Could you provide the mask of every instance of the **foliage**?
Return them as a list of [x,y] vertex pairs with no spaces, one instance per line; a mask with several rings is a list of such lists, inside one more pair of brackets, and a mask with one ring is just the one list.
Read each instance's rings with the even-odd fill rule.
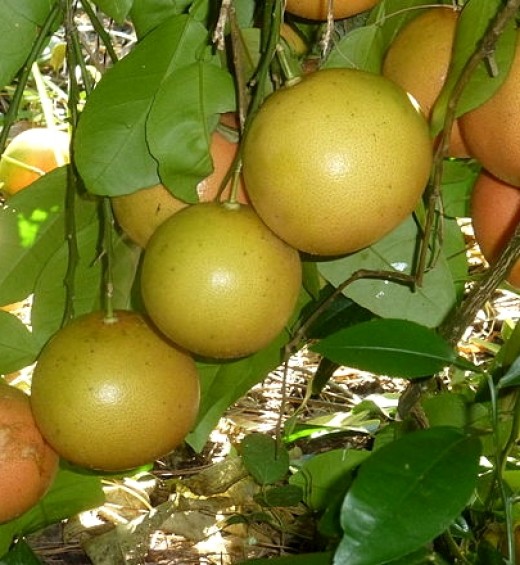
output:
[[[465,309],[465,284],[470,280],[465,241],[458,219],[468,216],[467,201],[480,165],[472,160],[439,158],[427,195],[441,194],[432,210],[427,199],[395,230],[369,248],[327,261],[303,257],[305,275],[298,306],[288,327],[266,348],[246,358],[231,361],[197,360],[201,381],[201,405],[196,425],[185,441],[199,453],[224,412],[291,354],[305,347],[320,355],[321,363],[307,394],[319,394],[339,364],[406,381],[405,392],[397,396],[369,397],[348,411],[308,420],[298,410],[281,425],[276,438],[259,434],[248,434],[237,448],[245,468],[260,489],[254,498],[268,518],[281,507],[299,507],[316,522],[316,545],[306,553],[271,560],[281,564],[328,563],[358,565],[433,563],[503,563],[503,545],[508,549],[508,563],[514,563],[514,528],[520,517],[516,504],[520,490],[519,451],[520,324],[505,325],[499,343],[485,366],[476,366],[460,355],[446,327]],[[0,374],[7,375],[35,363],[43,346],[68,318],[107,306],[107,294],[112,308],[143,310],[138,290],[142,252],[125,238],[107,210],[107,199],[162,182],[173,195],[190,204],[197,200],[197,184],[213,170],[208,144],[222,114],[239,111],[242,121],[241,139],[265,96],[317,60],[322,68],[345,67],[380,73],[385,51],[404,24],[431,3],[424,0],[382,0],[369,12],[332,26],[285,17],[306,43],[307,55],[298,55],[279,39],[282,1],[236,0],[230,12],[220,12],[211,0],[100,0],[86,3],[85,12],[111,59],[91,65],[72,22],[77,3],[67,0],[21,0],[0,5],[0,81],[8,109],[3,118],[2,145],[12,125],[23,117],[47,114],[45,118],[71,124],[73,163],[49,173],[5,202],[0,209],[0,305],[6,305],[32,296],[31,330],[13,314],[0,310]],[[63,464],[51,489],[36,507],[0,529],[0,563],[38,563],[22,537],[102,503],[101,476]],[[433,111],[431,136],[442,130],[466,65],[504,4],[501,0],[465,0],[460,19],[449,74]],[[501,85],[511,65],[518,31],[513,17],[501,32],[491,58],[481,62],[462,89],[454,111],[457,117],[485,102]],[[56,37],[65,38],[67,66],[60,66],[46,97],[54,97],[55,116],[26,102],[38,89],[41,107],[46,105],[30,71],[34,62],[47,71]],[[107,19],[133,26],[138,41],[118,61]],[[297,450],[299,440],[326,436],[342,447],[304,456]],[[485,535],[491,523],[501,525],[505,541],[491,545]],[[356,448],[347,440],[354,435],[363,439]],[[107,270],[114,290],[107,293]]]

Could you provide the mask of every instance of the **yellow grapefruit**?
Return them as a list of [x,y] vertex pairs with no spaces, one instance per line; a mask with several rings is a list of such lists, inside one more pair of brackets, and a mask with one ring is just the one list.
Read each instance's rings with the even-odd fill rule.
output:
[[[329,0],[286,0],[285,10],[289,13],[302,18],[317,21],[324,21],[327,19]],[[378,0],[333,0],[332,9],[334,19],[343,19],[355,15],[372,8],[377,4]]]

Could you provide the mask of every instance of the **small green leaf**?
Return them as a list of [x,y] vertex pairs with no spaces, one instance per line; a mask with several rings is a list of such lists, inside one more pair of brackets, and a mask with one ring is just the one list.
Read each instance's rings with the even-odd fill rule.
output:
[[283,485],[267,489],[254,496],[254,500],[262,506],[267,507],[286,507],[297,506],[302,500],[303,496],[303,492],[302,488],[296,485],[288,484],[290,485]]
[[0,558],[0,565],[42,565],[42,562],[32,550],[30,546],[22,539],[20,539],[15,544],[13,548],[6,554]]
[[[303,554],[273,558],[268,559],[269,565],[332,565],[332,554],[328,552],[321,552],[319,553],[315,553]],[[244,565],[267,565],[267,559],[251,559],[241,563]]]
[[433,375],[448,365],[454,364],[467,369],[478,370],[472,364],[457,356],[453,348],[433,330],[410,321],[394,319],[377,319],[344,329],[324,339],[311,349],[342,365],[393,377],[407,378],[411,379]]
[[439,427],[414,432],[378,449],[361,466],[358,474],[345,498],[341,517],[344,536],[336,552],[334,562],[338,565],[378,565],[404,556],[420,548],[447,529],[468,504],[476,485],[479,470],[480,448],[479,440],[450,427]]
[[277,441],[269,436],[258,433],[246,435],[242,442],[240,450],[246,469],[260,485],[272,484],[282,479],[287,475],[289,468],[289,456],[287,451],[283,445],[277,445]]
[[95,0],[95,2],[102,11],[109,16],[119,23],[122,23],[126,17],[129,13],[132,6],[134,0]]
[[289,479],[289,483],[301,487],[304,492],[304,501],[312,511],[324,511],[338,492],[345,492],[352,479],[352,472],[370,456],[370,452],[352,449],[336,449],[327,452],[315,455],[310,459]]
[[39,352],[39,348],[34,340],[33,335],[17,316],[4,311],[0,310],[0,374],[7,374],[21,369],[33,363]]
[[498,383],[498,388],[504,388],[512,386],[518,386],[520,383],[520,355],[512,364],[509,368],[505,374]]
[[134,0],[132,8],[130,12],[130,16],[139,39],[160,25],[166,20],[172,16],[181,14],[193,0]]
[[372,25],[368,25],[354,29],[348,33],[333,47],[322,68],[354,68],[376,73],[380,71],[384,51],[380,26]]

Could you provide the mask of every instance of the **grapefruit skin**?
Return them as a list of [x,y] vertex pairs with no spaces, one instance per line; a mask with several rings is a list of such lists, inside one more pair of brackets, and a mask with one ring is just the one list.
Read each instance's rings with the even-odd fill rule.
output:
[[[328,0],[287,0],[285,10],[289,13],[302,18],[317,21],[324,21],[327,19],[328,7]],[[333,15],[335,19],[343,19],[355,15],[372,8],[377,4],[378,0],[334,0],[333,9]]]
[[413,105],[405,91],[385,77],[354,69],[326,69],[307,75],[296,85],[280,89],[267,98],[254,118],[244,140],[243,155],[243,174],[249,197],[259,216],[277,235],[296,248],[313,255],[334,256],[353,252],[372,244],[392,230],[415,209],[427,184],[432,160],[432,146],[425,118]]
[[199,203],[179,212],[164,222],[153,235],[145,252],[141,277],[141,292],[146,309],[151,319],[164,334],[183,347],[203,357],[218,358],[242,357],[258,351],[269,344],[283,329],[293,312],[301,287],[301,264],[298,252],[274,235],[263,223],[249,206],[214,203]]
[[120,471],[149,463],[165,455],[180,444],[195,422],[199,404],[199,379],[193,358],[163,338],[137,312],[117,311],[113,322],[107,322],[102,312],[94,312],[77,318],[56,333],[44,348],[38,360],[33,374],[31,402],[35,418],[42,433],[48,441],[63,458],[79,466],[108,471]]
[[[432,109],[446,79],[452,56],[452,50],[460,11],[454,10],[450,7],[440,5],[423,12],[408,23],[399,33],[387,51],[383,66],[383,75],[391,79],[413,95],[420,105],[427,118],[430,119]],[[449,152],[450,156],[462,158],[470,156],[461,135],[458,121],[455,121],[451,134]]]
[[[483,169],[479,174],[473,188],[471,198],[471,216],[476,240],[486,260],[492,265],[496,262],[501,252],[513,234],[520,220],[520,189],[516,187],[503,182]],[[520,289],[520,261],[516,261],[506,280],[513,286]]]
[[[46,173],[69,162],[69,153],[70,137],[66,132],[52,128],[32,128],[21,132],[13,138],[0,158],[0,189],[7,196],[11,196],[34,182]],[[26,169],[23,164],[31,167]]]
[[486,170],[498,178],[509,184],[520,186],[520,129],[517,125],[520,121],[520,42],[518,34],[514,59],[508,75],[504,82],[491,98],[475,109],[461,116],[460,121],[462,134],[472,156],[476,158]]
[[44,439],[37,427],[31,409],[29,397],[20,390],[10,386],[0,379],[0,523],[10,521],[32,508],[44,495],[51,484],[58,469],[59,457]]
[[[180,210],[186,207],[187,203],[177,198],[161,183],[152,187],[145,188],[130,194],[112,198],[112,205],[115,217],[119,225],[132,241],[141,247],[145,248],[152,234],[163,221]],[[213,161],[214,169],[212,173],[198,184],[197,191],[199,201],[208,202],[217,198],[220,188],[237,152],[237,144],[230,141],[218,132],[213,132],[210,150]],[[241,176],[237,192],[237,201],[244,204],[249,203]],[[227,199],[231,191],[231,182],[228,183],[220,195],[221,200]]]

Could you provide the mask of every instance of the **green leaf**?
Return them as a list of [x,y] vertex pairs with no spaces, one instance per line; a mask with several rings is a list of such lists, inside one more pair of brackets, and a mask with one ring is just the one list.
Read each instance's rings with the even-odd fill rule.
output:
[[0,59],[0,89],[11,82],[28,57],[39,31],[39,27],[43,25],[50,13],[55,2],[51,0],[4,0],[0,8],[0,51],[2,55]]
[[[355,302],[379,316],[388,318],[397,317],[413,321],[429,327],[437,327],[452,308],[456,298],[454,284],[445,257],[441,254],[434,267],[425,273],[422,286],[414,290],[404,284],[385,280],[363,279],[350,284],[342,293]],[[413,218],[409,217],[388,235],[370,247],[340,259],[318,263],[319,272],[334,286],[338,286],[358,270],[363,269],[411,274],[416,261],[417,243],[420,233]]]
[[508,387],[513,386],[518,386],[520,383],[520,355],[512,364],[509,368],[505,374],[500,380],[497,385],[499,389]]
[[470,370],[478,370],[471,363],[459,357],[449,343],[447,342],[433,330],[412,322],[396,319],[378,319],[362,323],[345,329],[324,339],[313,347],[313,350],[342,365],[393,377],[406,378],[410,379],[432,375],[438,372],[447,365],[454,364]]
[[32,334],[19,318],[12,314],[0,310],[0,374],[7,374],[21,369],[33,363],[38,355],[39,350]]
[[358,474],[345,498],[341,516],[344,536],[336,552],[334,563],[354,565],[378,565],[404,556],[420,548],[447,529],[468,503],[476,485],[479,470],[480,444],[479,440],[450,427],[439,427],[413,432],[377,450],[361,466]]
[[164,22],[164,21],[172,16],[182,14],[188,5],[192,3],[192,0],[134,0],[130,13],[130,17],[133,23],[138,38],[141,38]]
[[303,496],[303,492],[302,488],[296,485],[289,484],[270,488],[262,491],[254,497],[255,502],[265,507],[286,507],[297,506],[302,500]]
[[12,549],[0,559],[0,565],[42,565],[42,562],[32,550],[28,544],[23,540],[18,540]]
[[[213,171],[213,165],[209,150],[210,144],[210,118],[214,118],[216,114],[223,113],[234,109],[236,93],[231,75],[211,62],[200,61],[180,68],[164,80],[156,96],[149,115],[147,125],[147,134],[151,152],[159,164],[159,174],[164,185],[174,192],[175,196],[187,202],[198,202],[196,185]],[[213,126],[217,124],[215,118]]]
[[95,2],[102,11],[109,16],[119,23],[123,23],[124,20],[129,13],[132,6],[134,0],[95,0]]
[[49,490],[38,504],[18,518],[0,526],[0,555],[6,552],[15,536],[25,536],[40,530],[49,525],[59,522],[83,511],[100,506],[105,502],[105,498],[100,476],[74,468],[62,462],[58,473]]
[[112,196],[124,194],[159,183],[159,178],[156,161],[150,153],[146,131],[146,123],[153,104],[167,78],[173,73],[179,72],[183,67],[197,62],[204,53],[204,47],[208,38],[208,32],[204,26],[186,14],[172,17],[148,34],[130,53],[107,72],[89,97],[79,122],[75,138],[75,148],[76,164],[88,190],[96,194]]
[[456,159],[458,160],[445,160],[443,163],[443,173],[441,186],[443,199],[443,211],[444,215],[450,218],[458,218],[469,217],[469,204],[471,192],[479,172],[480,167],[470,160]]
[[201,401],[197,423],[195,428],[187,437],[186,441],[198,453],[204,446],[210,433],[215,427],[223,413],[253,386],[263,379],[268,372],[279,366],[282,360],[282,347],[288,340],[288,332],[284,332],[268,346],[262,350],[248,357],[234,361],[226,361],[218,363],[204,363],[200,361],[197,365],[201,382]]
[[319,553],[300,554],[298,555],[264,559],[249,559],[241,564],[256,565],[281,565],[332,565],[332,554],[328,552],[321,552]]
[[324,511],[338,492],[345,492],[352,479],[352,472],[370,456],[370,452],[352,449],[337,449],[315,455],[310,459],[289,479],[289,483],[301,487],[304,492],[304,502],[313,511]]
[[331,51],[322,68],[354,68],[376,73],[380,72],[384,52],[381,31],[381,27],[374,25],[368,25],[354,29],[345,35],[334,47]]
[[289,456],[285,446],[277,444],[276,440],[266,435],[258,433],[254,433],[245,436],[240,445],[240,452],[245,466],[248,471],[260,485],[272,484],[284,478],[287,474],[289,470]]
[[[497,12],[503,5],[502,0],[488,0],[484,2],[477,0],[470,0],[465,5],[461,13],[458,24],[453,49],[453,57],[446,81],[432,111],[431,124],[432,135],[435,135],[442,129],[447,106],[454,88],[464,67],[487,30],[491,21]],[[464,90],[457,106],[456,115],[459,116],[477,107],[491,97],[501,85],[508,74],[514,55],[517,36],[514,18],[504,30],[497,43],[493,54],[493,58],[498,70],[498,75],[494,77],[490,74],[489,66],[486,61],[481,62],[471,77]]]
[[[63,167],[53,171],[13,196],[0,211],[0,240],[2,244],[0,252],[0,304],[6,304],[25,299],[33,291],[36,280],[41,271],[55,251],[64,243],[64,207],[67,176],[67,168]],[[92,222],[97,208],[94,202],[78,198],[76,202],[76,221],[78,230]]]

